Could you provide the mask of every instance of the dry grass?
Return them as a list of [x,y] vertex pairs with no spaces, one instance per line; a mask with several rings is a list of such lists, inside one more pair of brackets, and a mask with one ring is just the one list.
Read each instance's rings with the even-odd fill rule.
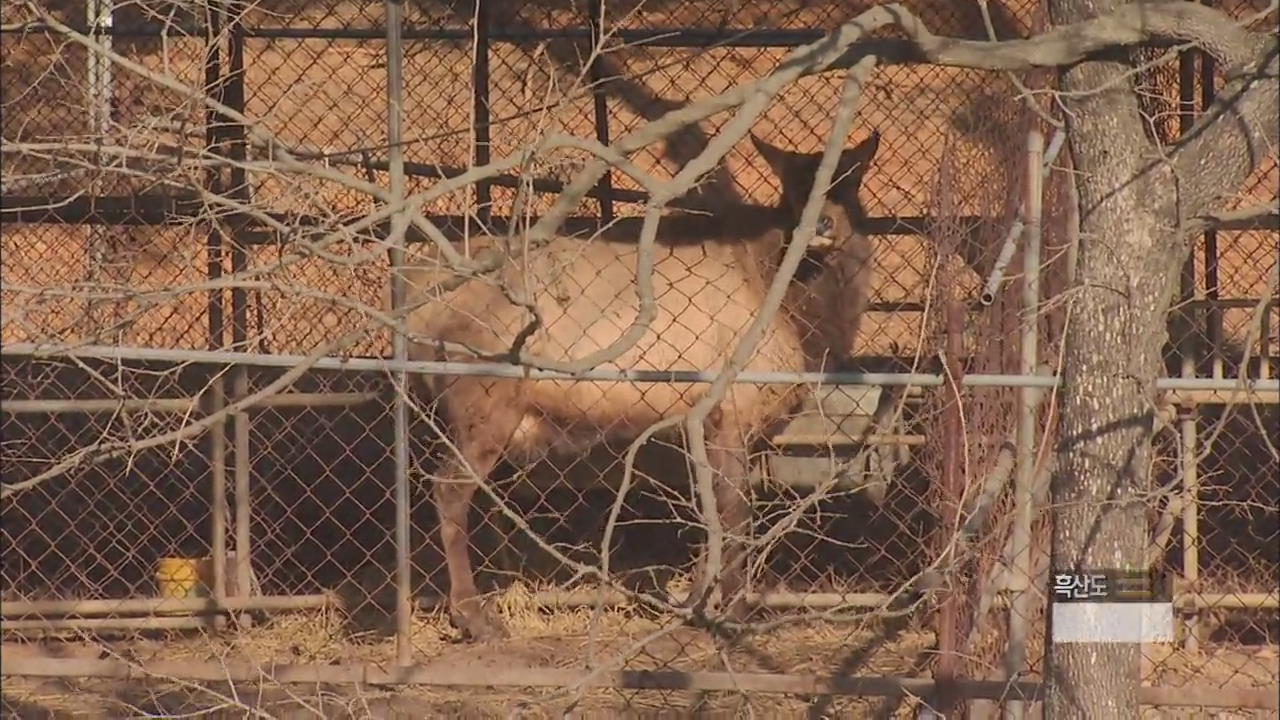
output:
[[[444,612],[421,612],[414,618],[412,637],[416,663],[473,670],[480,680],[487,669],[546,668],[582,670],[623,657],[628,669],[833,674],[843,673],[867,676],[921,676],[933,639],[931,633],[905,632],[887,638],[872,624],[862,627],[818,623],[799,625],[756,637],[728,649],[718,648],[706,632],[680,627],[658,637],[628,657],[622,654],[664,626],[628,608],[604,609],[597,617],[590,608],[550,611],[534,607],[531,588],[516,583],[495,601],[513,636],[509,640],[479,645],[458,645]],[[215,635],[200,632],[105,644],[106,652],[150,664],[178,660],[246,663],[266,669],[281,663],[390,665],[394,660],[394,643],[385,636],[351,632],[339,611],[323,610],[281,614],[251,629]],[[527,705],[528,717],[550,717],[561,712],[569,698],[555,688],[451,688],[414,686],[392,693],[360,688],[322,688],[362,702],[393,702],[421,713],[458,713],[470,717],[504,717],[518,705]],[[723,711],[744,703],[771,716],[800,714],[819,699],[757,693],[747,698],[720,693],[593,690],[576,707],[582,713]],[[54,709],[89,711],[122,694],[120,682],[76,680],[74,694],[37,679],[23,677],[5,688],[6,698]],[[880,703],[877,699],[838,698],[833,706],[861,715]],[[175,684],[159,677],[148,686],[150,696],[176,690]],[[315,694],[316,688],[292,688],[304,698]],[[900,712],[906,713],[912,703],[904,702]],[[242,698],[254,692],[241,688]],[[849,659],[861,657],[854,668]]]
[[[886,636],[879,627],[813,623],[768,633],[728,649],[717,648],[705,632],[680,627],[625,659],[627,669],[648,669],[910,677],[925,675],[932,639],[931,633],[909,632]],[[531,604],[532,589],[516,584],[496,601],[513,634],[510,640],[479,645],[458,645],[443,613],[419,613],[412,624],[416,663],[473,670],[481,678],[488,668],[508,670],[517,667],[581,669],[617,658],[624,649],[659,629],[658,622],[625,608],[607,609],[593,619],[591,608],[560,611],[539,610]],[[395,645],[387,637],[351,633],[340,612],[329,610],[280,614],[251,629],[214,635],[195,633],[145,640],[107,642],[99,649],[146,663],[180,660],[246,663],[268,669],[274,664],[391,664]],[[395,690],[331,686],[282,688],[268,685],[263,688],[238,687],[238,696],[275,718],[288,702],[333,703],[349,712],[328,717],[422,717],[421,713],[503,718],[522,707],[526,717],[559,717],[568,699],[552,688],[410,687]],[[5,679],[5,701],[66,713],[65,717],[117,717],[98,714],[124,700],[136,706],[175,710],[174,703],[185,702],[189,711],[214,699],[161,676],[152,681],[127,683],[101,680],[50,681],[33,678]],[[1145,647],[1142,671],[1148,685],[1272,688],[1280,678],[1275,649],[1208,649],[1192,652],[1169,646]],[[737,716],[733,711],[746,705],[769,716],[799,716],[822,699],[758,693],[745,697],[721,693],[592,690],[576,706],[574,716],[706,712]],[[893,717],[909,717],[915,702],[890,703],[873,698],[836,698],[831,705],[844,717],[863,717],[887,703]],[[1219,717],[1201,710],[1162,707],[1153,717]],[[1239,713],[1222,717],[1255,717]]]

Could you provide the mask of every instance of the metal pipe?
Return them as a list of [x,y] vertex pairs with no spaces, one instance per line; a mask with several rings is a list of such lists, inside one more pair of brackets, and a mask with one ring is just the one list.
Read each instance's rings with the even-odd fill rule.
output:
[[[1217,301],[1220,296],[1218,234],[1215,229],[1207,229],[1204,233],[1204,289],[1206,298],[1211,301]],[[1221,350],[1225,340],[1222,311],[1214,304],[1210,304],[1206,318],[1213,377],[1223,377],[1225,369]],[[1200,110],[1204,111],[1212,105],[1216,97],[1215,79],[1216,59],[1209,53],[1200,51]],[[1212,0],[1202,0],[1202,4],[1213,6]]]
[[[187,398],[115,399],[77,399],[73,398],[13,399],[0,401],[0,413],[15,415],[26,414],[39,414],[139,412],[188,414],[196,410],[200,397]],[[1217,406],[1241,404],[1280,404],[1280,390],[1234,390],[1164,390],[1159,401],[1160,406],[1202,405]],[[376,392],[353,392],[349,393],[285,393],[264,398],[245,410],[249,412],[267,410],[351,407],[380,399]],[[821,445],[828,442],[843,443],[845,436],[801,435],[786,434],[775,437],[774,443],[784,442],[783,438],[792,438],[791,443]],[[916,436],[878,435],[868,438],[866,444],[921,444],[922,439]],[[216,379],[211,385],[210,390],[217,384]],[[861,439],[853,444],[864,444]]]
[[[85,399],[65,398],[0,400],[0,413],[16,414],[106,413],[127,412],[175,413],[182,414],[190,413],[196,409],[199,397],[183,398],[121,398]],[[269,409],[304,409],[318,407],[348,407],[365,403],[378,398],[378,394],[371,392],[354,393],[285,393],[265,398],[245,410],[250,411]],[[221,383],[221,377],[211,382],[210,393]]]
[[[1035,597],[1031,589],[1031,549],[1036,467],[1036,441],[1040,393],[1036,388],[1019,389],[1015,453],[1016,457],[1015,510],[1011,547],[1013,580],[1018,589],[1014,596],[1008,619],[1009,633],[1005,664],[1006,677],[1011,681],[1016,680],[1026,668],[1026,647],[1031,614]],[[1027,222],[1023,253],[1022,301],[1023,317],[1020,347],[1019,374],[1034,374],[1038,366],[1038,350],[1040,307],[1041,232],[1043,185],[1042,156],[1044,152],[1044,137],[1038,129],[1032,129],[1027,138],[1027,176],[1025,206]],[[1024,704],[1015,700],[1006,705],[1006,717],[1015,720],[1022,718],[1027,710]]]
[[[491,140],[490,135],[490,59],[489,55],[491,26],[490,17],[490,0],[475,0],[474,36],[467,39],[473,40],[474,53],[472,59],[473,103],[472,130],[474,134],[473,153],[473,164],[478,167],[490,163]],[[492,213],[492,201],[491,184],[485,179],[473,184],[476,195],[475,214],[483,226],[489,225]],[[395,147],[400,150],[398,157],[389,157],[392,172],[399,172],[403,175],[403,148],[399,146],[400,140],[399,121],[397,117]],[[392,19],[388,14],[387,38],[390,43]],[[464,232],[464,242],[471,236],[471,232]],[[402,36],[397,35],[396,43],[400,43]],[[396,33],[404,33],[401,27]],[[399,169],[394,169],[399,162]],[[390,3],[396,0],[386,0]]]
[[[146,226],[155,225],[188,225],[192,219],[207,216],[207,207],[198,199],[172,193],[139,193],[131,196],[103,195],[89,197],[84,195],[28,196],[6,194],[0,197],[0,208],[6,223]],[[255,229],[249,239],[258,244],[305,239],[308,227],[318,235],[331,230],[331,220],[296,212],[261,210],[262,215],[290,226],[287,237],[265,228]],[[874,216],[864,219],[864,233],[870,236],[920,236],[932,220],[930,216],[905,216]],[[1235,231],[1249,230],[1274,231],[1280,228],[1280,214],[1270,214],[1250,218],[1210,223],[1216,229]],[[602,227],[598,217],[580,215],[567,217],[562,230],[568,234],[590,233]],[[966,238],[978,237],[992,218],[970,215],[947,219],[964,228]],[[447,235],[463,227],[465,220],[462,216],[425,213],[424,217],[441,228]],[[648,202],[648,194],[614,187],[611,200],[641,205]],[[530,180],[508,175],[490,177],[492,185],[517,188]],[[534,192],[556,194],[562,186],[549,179],[533,179]],[[673,210],[683,209],[702,210],[697,204],[675,198],[667,207]],[[493,216],[491,220],[495,230],[505,231],[513,221],[511,217]],[[314,154],[310,159],[331,161],[357,152]],[[442,173],[431,172],[432,165],[406,163],[406,167],[429,168],[420,174],[437,181]],[[385,232],[386,223],[378,223],[364,235],[376,237]],[[408,234],[408,242],[430,241],[425,234],[415,231]],[[367,164],[362,157],[359,161],[336,163],[364,168]],[[599,189],[593,186],[584,196],[599,198]],[[406,140],[405,144],[425,141],[420,137]],[[1242,302],[1237,299],[1222,299],[1222,303]]]
[[[691,48],[724,47],[762,48],[766,47],[787,48],[808,44],[823,38],[827,33],[815,30],[733,28],[710,30],[693,28],[679,29],[636,29],[617,30],[615,36],[625,45],[642,45],[652,48]],[[250,30],[250,37],[278,39],[382,39],[383,32],[375,28],[311,28],[261,27]],[[591,28],[576,27],[558,28],[536,28],[502,27],[491,30],[490,40],[499,42],[526,43],[565,40],[589,41],[592,36]],[[467,41],[474,38],[469,28],[417,28],[402,31],[405,40],[430,40]],[[906,46],[903,42],[881,42],[877,47]]]
[[[246,596],[252,594],[252,517],[250,424],[248,413],[235,413],[233,420],[234,462],[234,501],[235,569],[237,595]],[[241,393],[247,392],[247,380],[243,386],[241,379],[246,376],[242,374],[237,376],[235,385],[237,397],[242,397]],[[249,627],[252,619],[245,614],[236,619],[240,627]]]
[[872,445],[921,446],[926,443],[925,435],[899,434],[876,434],[864,435],[851,433],[839,435],[833,434],[784,433],[770,437],[769,442],[775,446],[806,446],[821,447],[828,446],[839,447]]
[[41,631],[45,632],[68,631],[86,632],[115,631],[181,630],[203,628],[207,626],[207,620],[202,617],[179,616],[175,617],[64,619],[55,620],[37,619],[15,620],[0,620],[0,632]]
[[[1178,414],[1182,488],[1182,534],[1181,538],[1183,577],[1189,584],[1198,580],[1198,520],[1196,436],[1196,412],[1192,406],[1182,406]],[[1196,50],[1186,50],[1179,54],[1179,132],[1183,137],[1190,131],[1195,119]],[[1180,375],[1184,378],[1196,377],[1197,344],[1193,334],[1199,331],[1195,310],[1189,307],[1180,307],[1175,314],[1176,341],[1180,354]],[[1188,254],[1183,263],[1180,280],[1180,301],[1194,300],[1196,295],[1196,268],[1193,254]],[[1199,621],[1194,615],[1185,617],[1185,649],[1195,651],[1199,644]]]
[[[228,501],[226,475],[226,422],[216,422],[209,429],[211,485],[211,547],[212,563],[211,574],[212,594],[215,605],[225,607],[227,583],[227,533]],[[220,376],[214,380],[209,396],[209,413],[215,413],[221,410],[225,402],[223,381]],[[220,629],[225,625],[225,619],[220,617],[215,620],[215,628]]]
[[[604,32],[604,0],[589,0],[588,5],[589,23],[592,34],[592,58],[589,68],[589,74],[593,97],[594,121],[597,139],[604,147],[610,144],[609,120],[607,97],[603,85],[604,76],[601,70],[599,56],[603,52]],[[610,166],[601,177],[597,185],[599,206],[602,223],[607,225],[613,221],[614,213],[612,201],[612,170]]]
[[[210,542],[212,561],[213,598],[215,603],[225,602],[226,578],[228,501],[227,488],[227,439],[225,422],[217,422],[209,428],[209,451],[211,494]],[[210,3],[209,10],[210,31],[205,66],[205,86],[210,94],[221,101],[222,73],[219,39],[224,19],[225,7],[220,3]],[[208,292],[208,348],[212,351],[221,350],[225,335],[223,309],[224,297],[221,289]],[[220,229],[216,223],[210,223],[206,247],[207,260],[206,273],[210,281],[218,280],[223,274],[223,241]],[[220,372],[210,381],[208,412],[220,413],[225,404],[225,379]],[[222,134],[219,114],[210,108],[205,114],[206,128],[206,145],[212,150],[218,146]],[[187,413],[193,408],[196,398],[184,399],[159,399],[143,402],[140,409],[147,411],[152,403],[171,406],[176,412]],[[206,190],[212,195],[220,194],[222,185],[221,170],[211,166],[205,173]],[[59,412],[58,404],[72,412],[77,404],[82,412],[94,406],[92,401],[45,401],[48,412]],[[22,412],[24,404],[36,412],[41,400],[18,401],[19,408],[15,410],[12,403],[0,404],[6,412]],[[119,400],[114,405],[126,411],[138,404],[136,399]],[[216,619],[215,628],[220,630],[225,624],[225,617]]]
[[111,30],[114,18],[114,0],[88,0],[86,9],[90,32],[96,42],[100,44],[105,52],[90,52],[88,62],[89,85],[91,96],[92,120],[92,129],[95,136],[100,142],[110,130],[113,101],[113,81],[112,64],[105,53],[112,51],[112,37]]
[[[252,523],[250,414],[239,411],[232,416],[233,438],[235,569],[237,595],[249,595],[252,591]],[[245,88],[244,31],[240,17],[235,16],[228,27],[229,44],[228,70],[223,103],[243,113],[246,106]],[[231,160],[229,194],[245,206],[252,205],[252,197],[245,165],[248,155],[248,147],[244,127],[227,118],[228,154]],[[246,289],[233,286],[231,294],[232,318],[232,347],[245,352],[248,348],[248,298]],[[237,213],[229,217],[232,232],[231,255],[232,273],[243,273],[248,265],[248,250],[244,238],[250,222],[244,215]],[[237,365],[232,374],[232,394],[238,399],[249,395],[248,366]],[[246,614],[242,614],[236,619],[241,627],[249,627],[253,620]]]
[[[1188,586],[1195,590],[1199,579],[1198,483],[1198,469],[1197,414],[1193,406],[1182,410],[1179,437],[1181,444],[1180,458],[1182,463],[1182,524],[1183,577]],[[1198,650],[1200,643],[1200,621],[1194,614],[1187,618],[1186,626],[1185,647],[1190,651]]]
[[[399,369],[393,374],[394,396],[393,404],[394,422],[393,450],[394,460],[396,582],[396,656],[398,665],[406,666],[412,661],[411,622],[413,613],[410,556],[410,516],[408,430],[408,409],[406,399],[409,379],[405,370]],[[402,142],[403,83],[402,0],[386,0],[387,34],[388,140],[390,164],[390,196],[393,202],[400,202],[405,193],[404,156]],[[391,304],[394,312],[404,305],[405,289],[400,269],[404,263],[404,239],[409,217],[402,211],[393,215],[390,249]],[[407,338],[399,328],[392,328],[392,360],[402,364],[407,358]],[[483,104],[477,90],[476,109],[479,113],[482,105],[487,119],[487,90]],[[487,42],[477,46],[477,54],[487,55]],[[477,162],[480,162],[481,142],[477,135]],[[486,133],[483,152],[487,158],[488,150]],[[483,79],[487,86],[487,60]]]
[[1264,305],[1260,319],[1260,331],[1258,345],[1258,368],[1257,377],[1261,379],[1269,379],[1271,374],[1270,361],[1271,361],[1270,350],[1272,339],[1270,335],[1270,316],[1277,304],[1273,301]]
[[[161,615],[171,613],[203,614],[242,611],[289,612],[343,607],[340,597],[326,594],[284,595],[227,598],[220,606],[209,598],[144,598],[81,600],[10,600],[0,604],[0,617],[21,618],[63,616],[87,617],[121,615]],[[893,601],[893,595],[873,592],[801,592],[774,591],[763,593],[748,593],[745,600],[750,606],[775,609],[881,608]],[[1180,591],[1174,595],[1174,606],[1184,610],[1195,608],[1251,610],[1265,610],[1280,607],[1280,596],[1276,593],[1193,593]],[[537,590],[532,594],[531,604],[546,609],[569,609],[603,604],[608,607],[626,607],[631,604],[626,596],[613,590],[590,588]],[[428,612],[446,607],[445,599],[417,599],[415,606]],[[1011,603],[1003,592],[993,597],[994,607],[1005,607]],[[674,592],[671,600],[678,603],[685,599],[683,592]]]
[[[984,306],[992,304],[1003,281],[1004,274],[1015,252],[1017,239],[1023,235],[1027,220],[1024,208],[1020,209],[1014,223],[1009,229],[1001,246],[1001,250],[979,297],[979,303]],[[1060,127],[1055,133],[1046,152],[1042,148],[1043,166],[1039,169],[1041,177],[1050,171],[1060,151],[1065,146],[1066,132]],[[1040,143],[1043,147],[1043,137]]]
[[56,600],[6,601],[0,604],[0,615],[6,618],[36,616],[89,616],[182,613],[212,613],[224,611],[258,610],[269,611],[317,609],[339,605],[338,598],[322,594],[309,595],[269,596],[227,598],[220,603],[210,598],[143,598],[80,600]]
[[[111,132],[113,97],[113,66],[106,54],[112,51],[112,38],[109,31],[113,23],[114,0],[87,0],[85,10],[88,33],[102,50],[90,48],[86,62],[90,134],[97,149],[91,165],[93,169],[87,195],[98,196],[110,191],[107,156],[99,150],[107,144]],[[99,274],[118,264],[120,259],[113,257],[112,236],[120,230],[111,227],[96,226],[87,228],[89,241],[85,248],[88,254],[85,280],[94,283],[100,282]],[[110,327],[115,331],[117,343],[123,339],[121,307],[118,302],[110,303],[112,313],[95,302],[90,302],[87,309],[91,331],[96,334]],[[122,282],[118,277],[107,282]]]
[[[710,384],[719,375],[718,370],[616,370],[594,369],[575,374],[533,369],[505,363],[475,362],[398,361],[393,359],[332,357],[315,359],[300,355],[164,349],[66,344],[11,343],[0,346],[0,357],[72,357],[111,360],[240,364],[261,367],[290,368],[309,363],[314,370],[389,372],[545,380],[612,382]],[[746,384],[807,384],[909,386],[936,387],[946,383],[942,375],[913,373],[743,371],[732,382]],[[1280,379],[1193,378],[1158,378],[1155,385],[1161,390],[1188,390],[1270,392],[1280,391]],[[1061,379],[1052,375],[967,374],[960,380],[964,387],[1056,387]]]

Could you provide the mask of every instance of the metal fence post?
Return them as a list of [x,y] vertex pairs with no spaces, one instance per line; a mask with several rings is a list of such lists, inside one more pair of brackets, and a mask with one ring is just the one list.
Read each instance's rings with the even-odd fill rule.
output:
[[[476,0],[474,23],[473,90],[473,129],[474,137],[473,162],[477,167],[490,163],[490,59],[489,55],[491,24],[489,4],[487,0]],[[488,225],[491,219],[492,211],[491,181],[483,179],[475,183],[476,200],[475,215],[483,225]],[[469,241],[466,248],[469,252]]]
[[[604,77],[598,55],[603,51],[604,31],[604,0],[593,0],[588,4],[589,18],[593,46],[589,74],[592,90],[596,138],[601,144],[606,146],[610,143],[609,116],[606,93],[603,86]],[[614,218],[611,177],[613,168],[608,168],[597,183],[598,201],[602,224],[610,224]]]
[[[219,607],[224,607],[227,583],[227,537],[228,503],[226,471],[227,451],[226,422],[216,422],[208,432],[211,490],[211,520],[210,537],[213,596]],[[209,5],[209,28],[205,60],[205,91],[221,100],[222,77],[220,40],[224,11],[220,3]],[[208,327],[208,348],[212,351],[222,350],[225,337],[224,298],[221,288],[208,291],[207,311]],[[223,246],[221,230],[211,221],[206,246],[207,276],[212,282],[223,275]],[[219,372],[212,380],[208,401],[208,413],[220,413],[225,404],[225,379]],[[206,113],[206,146],[211,150],[219,144],[221,136],[220,115],[210,108]],[[215,196],[222,192],[221,169],[212,165],[205,173],[206,189]],[[219,615],[214,627],[225,625],[225,620]]]
[[[950,297],[945,302],[945,338],[946,390],[948,397],[943,412],[940,548],[944,550],[950,545],[951,534],[958,531],[960,504],[965,479],[961,461],[964,431],[961,406],[964,344],[965,303],[960,298]],[[947,571],[948,580],[937,618],[937,634],[938,662],[935,670],[936,694],[934,709],[944,717],[949,717],[958,700],[957,675],[959,639],[962,634],[960,627],[960,604],[965,592],[957,586],[956,573]],[[956,558],[948,558],[945,565],[957,566]]]
[[[250,414],[241,411],[233,417],[235,573],[238,595],[248,597],[253,593],[252,552],[251,439]],[[246,106],[244,49],[244,32],[241,20],[236,16],[229,25],[228,75],[224,103],[243,114]],[[234,123],[228,130],[229,142],[228,154],[235,161],[230,170],[230,194],[246,208],[252,203],[248,178],[244,165],[247,159],[247,146],[244,126]],[[233,346],[243,352],[248,352],[248,304],[247,289],[234,286],[231,295]],[[244,239],[247,223],[244,216],[238,213],[231,216],[231,262],[233,274],[241,273],[248,268],[248,252]],[[232,373],[232,394],[236,400],[249,394],[248,366],[238,363]],[[250,615],[242,613],[238,621],[243,627],[251,624]]]
[[[1177,408],[1182,482],[1182,560],[1184,581],[1193,588],[1198,579],[1198,531],[1196,433],[1196,413],[1193,406],[1182,405]],[[1175,341],[1180,361],[1179,375],[1184,378],[1196,377],[1199,344],[1194,336],[1200,326],[1196,319],[1195,300],[1196,271],[1194,254],[1189,254],[1184,263],[1181,276],[1180,301],[1183,307],[1175,311]],[[1196,50],[1187,50],[1179,55],[1179,134],[1185,134],[1191,129],[1195,119]],[[1186,618],[1185,649],[1194,650],[1198,647],[1198,621],[1193,613]]]
[[[397,663],[402,666],[410,664],[412,651],[411,642],[412,593],[409,538],[410,504],[408,481],[408,407],[404,395],[408,390],[408,374],[401,369],[393,373],[394,448],[396,587],[396,633]],[[404,153],[402,145],[403,71],[402,16],[403,7],[400,0],[386,0],[388,134],[391,203],[402,204],[405,194]],[[407,215],[402,208],[393,215],[390,239],[391,289],[393,313],[404,306],[405,287],[399,270],[403,263]],[[395,361],[402,362],[407,358],[406,336],[397,328],[392,328],[392,353]]]
[[[1031,592],[1032,557],[1031,552],[1036,466],[1036,433],[1040,392],[1032,388],[1021,388],[1018,393],[1016,449],[1015,510],[1011,550],[1013,569],[1011,580],[1014,591],[1008,618],[1008,644],[1005,667],[1007,677],[1013,681],[1025,670],[1027,635],[1035,594]],[[1022,320],[1019,365],[1019,374],[1034,374],[1038,365],[1042,202],[1044,137],[1037,128],[1028,132],[1027,143],[1026,223],[1023,256],[1022,304],[1024,316]],[[1023,717],[1026,709],[1023,701],[1010,700],[1005,716],[1015,720]]]

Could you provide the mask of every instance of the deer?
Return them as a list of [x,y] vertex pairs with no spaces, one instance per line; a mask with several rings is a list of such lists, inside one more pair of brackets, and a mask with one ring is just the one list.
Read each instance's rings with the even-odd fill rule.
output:
[[[536,378],[421,375],[421,388],[450,448],[430,479],[439,525],[438,537],[447,568],[449,618],[465,639],[480,642],[510,637],[506,626],[477,590],[469,548],[468,514],[479,482],[486,480],[501,460],[526,467],[551,453],[581,452],[605,441],[633,440],[657,422],[686,414],[710,386],[685,382],[640,383]],[[401,267],[412,309],[405,318],[411,360],[476,362],[477,352],[502,356],[523,336],[523,349],[536,356],[564,361],[603,349],[618,339],[638,312],[636,285],[638,223],[622,220],[589,239],[561,235],[524,254],[509,254],[490,279],[468,278],[448,290],[440,281],[454,274],[436,262]],[[768,144],[752,133],[751,142],[782,186],[781,200],[773,208],[744,203],[712,218],[671,213],[662,220],[654,250],[652,282],[657,313],[642,338],[605,367],[645,370],[714,369],[723,364],[760,307],[813,185],[821,154],[797,153]],[[793,281],[782,311],[775,315],[744,370],[803,371],[820,361],[821,350],[805,339],[805,324],[825,325],[801,314],[840,318],[838,330],[816,333],[837,352],[849,350],[850,327],[865,306],[871,278],[871,241],[857,229],[864,216],[858,190],[880,144],[878,131],[842,152],[809,247],[803,276]],[[739,620],[747,611],[741,599],[746,573],[739,541],[751,519],[746,496],[750,446],[768,434],[802,399],[799,386],[734,384],[707,419],[705,435],[725,541],[724,568],[718,579],[719,598],[736,598],[724,613]],[[500,245],[504,238],[480,235],[469,238],[472,250]],[[526,333],[532,309],[540,321],[534,332]],[[502,287],[523,291],[525,302]]]

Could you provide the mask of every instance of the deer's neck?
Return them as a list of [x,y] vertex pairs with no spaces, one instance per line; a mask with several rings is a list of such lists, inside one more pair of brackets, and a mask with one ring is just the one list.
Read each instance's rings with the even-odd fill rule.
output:
[[762,298],[776,277],[783,257],[788,247],[794,226],[788,214],[777,208],[760,208],[745,218],[749,221],[743,224],[742,232],[736,242],[731,241],[735,257],[740,267],[746,269],[753,278],[756,292]]

